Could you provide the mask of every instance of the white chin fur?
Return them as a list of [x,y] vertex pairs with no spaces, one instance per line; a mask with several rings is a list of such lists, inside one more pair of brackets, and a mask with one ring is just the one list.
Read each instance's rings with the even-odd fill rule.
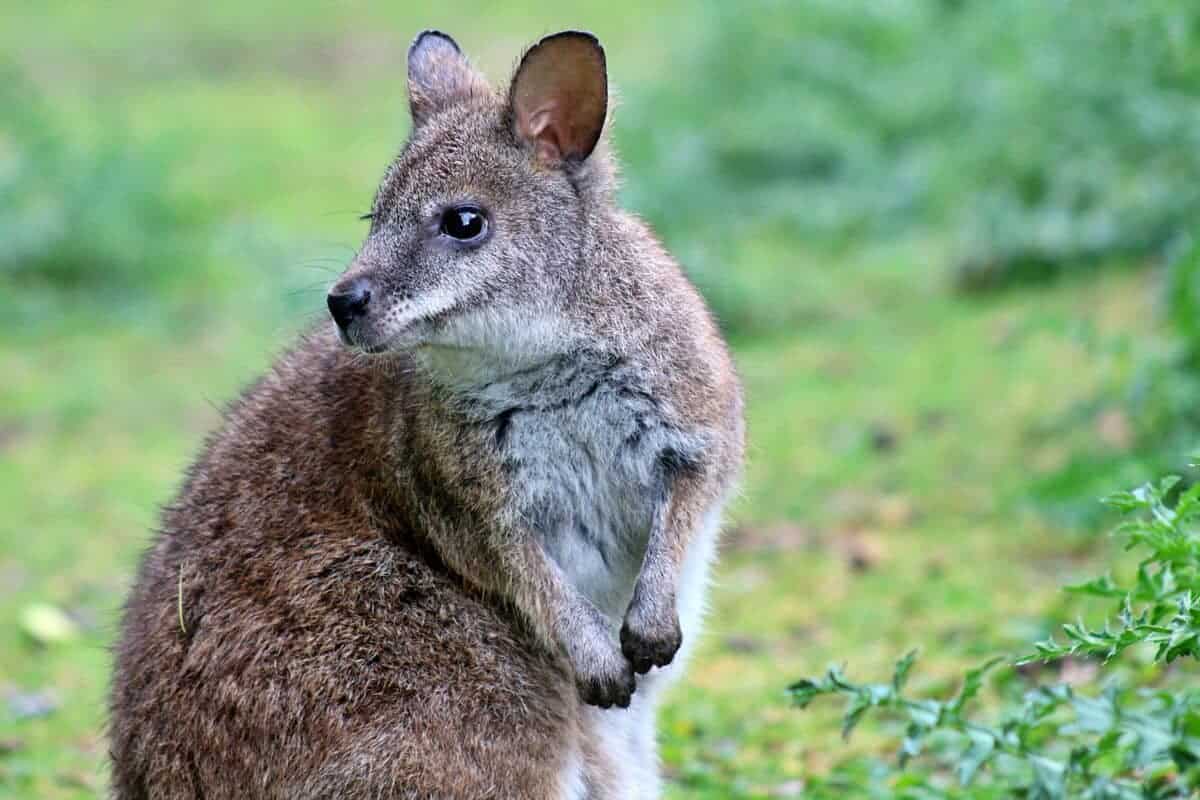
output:
[[484,383],[543,362],[570,349],[573,343],[559,320],[539,315],[535,309],[481,308],[467,311],[443,322],[418,351],[422,360],[440,380],[466,387]]

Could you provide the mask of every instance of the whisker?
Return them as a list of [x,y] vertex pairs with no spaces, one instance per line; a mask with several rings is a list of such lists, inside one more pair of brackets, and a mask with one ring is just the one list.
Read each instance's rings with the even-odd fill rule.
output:
[[326,281],[322,281],[289,290],[285,292],[285,297],[293,297],[309,293],[315,293],[325,291],[328,285]]
[[341,210],[335,210],[324,212],[318,215],[320,218],[325,219],[336,217],[361,214],[361,212],[356,209],[345,209]]
[[314,249],[326,249],[343,252],[352,252],[357,249],[357,245],[348,244],[344,241],[324,240],[308,242],[308,246]]
[[325,272],[331,274],[336,274],[341,272],[342,266],[334,266],[330,264],[312,263],[299,263],[292,266],[314,271]]

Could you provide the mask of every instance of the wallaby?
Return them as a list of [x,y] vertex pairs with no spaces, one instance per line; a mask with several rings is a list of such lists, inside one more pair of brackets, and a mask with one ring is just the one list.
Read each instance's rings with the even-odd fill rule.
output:
[[615,206],[615,167],[602,136],[608,104],[605,55],[595,36],[569,31],[544,38],[525,53],[506,92],[494,92],[447,35],[431,31],[417,37],[407,56],[412,136],[385,174],[374,201],[366,241],[327,297],[334,325],[311,332],[233,405],[163,517],[162,530],[141,565],[124,617],[111,700],[112,787],[115,798],[556,798],[652,798],[660,791],[654,730],[656,697],[696,638],[721,509],[739,473],[743,450],[742,394],[725,345],[701,298],[644,224]]

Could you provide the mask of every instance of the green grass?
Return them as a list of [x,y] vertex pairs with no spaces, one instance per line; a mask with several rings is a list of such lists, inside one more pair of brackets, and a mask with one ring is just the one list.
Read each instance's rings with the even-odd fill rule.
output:
[[[365,231],[357,220],[403,130],[403,49],[412,33],[430,24],[447,27],[497,78],[504,74],[524,41],[560,26],[591,27],[604,39],[618,84],[631,93],[650,83],[671,87],[664,33],[686,38],[692,21],[673,6],[651,16],[629,1],[589,2],[566,18],[558,5],[527,3],[446,18],[362,2],[335,18],[318,4],[278,5],[275,16],[247,4],[161,6],[132,2],[118,13],[79,3],[6,12],[0,43],[33,77],[81,141],[103,134],[88,96],[100,100],[106,118],[126,121],[133,142],[173,141],[178,190],[196,198],[212,228],[212,253],[171,287],[145,296],[103,285],[62,295],[30,289],[10,294],[17,321],[0,332],[0,729],[0,795],[21,798],[89,798],[103,793],[103,704],[117,611],[140,549],[217,413],[309,319],[321,316],[323,287]],[[946,291],[940,243],[913,242],[851,250],[837,260],[766,228],[742,232],[731,283],[754,298],[773,292],[788,307],[771,334],[734,341],[749,398],[750,456],[744,495],[737,504],[714,589],[711,625],[687,681],[672,694],[662,717],[663,751],[674,797],[770,796],[854,753],[877,751],[882,741],[868,731],[843,748],[832,709],[794,710],[783,693],[789,682],[842,660],[863,676],[885,674],[896,656],[914,645],[925,651],[920,679],[936,687],[982,656],[1039,638],[1054,626],[1065,579],[1091,575],[1104,551],[1090,536],[1055,527],[1029,508],[1024,490],[1031,477],[1054,474],[1095,431],[1091,416],[1046,436],[1036,426],[1090,398],[1118,369],[1063,332],[1086,322],[1105,334],[1141,337],[1152,328],[1153,275],[1146,271],[1106,271],[972,301]],[[17,625],[22,611],[35,602],[57,605],[78,619],[82,633],[65,643],[37,645]],[[38,719],[15,719],[6,695],[45,689],[57,694],[58,710]],[[653,121],[617,115],[617,128],[653,125]],[[654,173],[648,160],[626,165],[630,172]]]

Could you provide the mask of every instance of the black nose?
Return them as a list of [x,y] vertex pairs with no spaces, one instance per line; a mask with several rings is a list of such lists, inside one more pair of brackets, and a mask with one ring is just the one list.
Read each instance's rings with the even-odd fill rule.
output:
[[370,283],[365,279],[360,278],[355,280],[346,287],[336,286],[327,297],[328,308],[337,325],[344,330],[353,322],[364,315],[371,298],[371,292]]

